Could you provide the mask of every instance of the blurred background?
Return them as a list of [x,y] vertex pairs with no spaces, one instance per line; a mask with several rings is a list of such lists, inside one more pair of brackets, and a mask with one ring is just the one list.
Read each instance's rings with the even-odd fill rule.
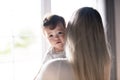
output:
[[75,10],[79,9],[78,8],[86,6],[95,8],[99,11],[102,17],[103,23],[107,31],[108,39],[110,43],[111,47],[111,51],[113,62],[112,60],[112,65],[111,80],[120,80],[120,68],[119,70],[120,64],[120,58],[119,60],[120,54],[120,35],[119,37],[120,31],[120,22],[120,0],[0,0],[0,80],[33,80],[39,70],[40,66],[41,66],[42,58],[49,47],[48,43],[46,41],[43,36],[41,28],[42,24],[42,20],[45,14],[56,14],[60,15],[64,17],[67,23]]

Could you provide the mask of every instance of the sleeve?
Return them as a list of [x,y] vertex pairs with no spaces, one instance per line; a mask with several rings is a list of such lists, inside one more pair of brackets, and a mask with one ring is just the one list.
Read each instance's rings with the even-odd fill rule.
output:
[[52,59],[50,54],[50,50],[46,52],[42,59],[42,64],[37,74],[34,79],[35,80],[41,80],[39,79],[41,70],[44,64],[46,63],[51,59]]
[[42,63],[44,64],[51,59],[52,59],[50,53],[51,52],[47,52],[43,59],[43,62]]

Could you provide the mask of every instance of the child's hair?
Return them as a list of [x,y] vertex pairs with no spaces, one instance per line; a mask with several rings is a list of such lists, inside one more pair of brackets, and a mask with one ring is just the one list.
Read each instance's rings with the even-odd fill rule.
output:
[[51,30],[55,29],[57,24],[60,23],[64,24],[63,25],[64,28],[66,24],[65,25],[65,21],[63,17],[61,16],[55,15],[51,15],[46,17],[45,17],[43,21],[43,27],[46,28],[50,28]]

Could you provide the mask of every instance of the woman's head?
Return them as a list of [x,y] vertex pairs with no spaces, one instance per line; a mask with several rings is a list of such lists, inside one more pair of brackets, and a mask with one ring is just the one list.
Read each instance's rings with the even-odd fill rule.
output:
[[[102,42],[100,40],[106,41],[103,39],[105,39],[103,27],[102,20],[99,13],[94,9],[93,8],[85,7],[83,8],[82,8],[76,11],[76,12],[72,18],[69,22],[67,26],[67,41],[73,44],[74,45],[79,45],[74,47],[78,47],[76,48],[81,47],[83,47],[80,49],[85,48],[86,50],[86,48],[88,49],[96,46],[100,43]],[[74,48],[73,46],[72,50]]]
[[101,17],[97,10],[94,9],[89,7],[85,7],[76,11],[76,12],[72,18],[72,20],[70,20],[67,26],[67,43],[66,41],[67,48],[69,52],[70,53],[66,53],[69,55],[68,57],[73,64],[74,68],[76,72],[77,77],[81,79],[82,80],[105,80],[104,71],[104,67],[105,69],[106,64],[109,64],[109,60],[110,60],[107,47],[105,38],[104,29]]

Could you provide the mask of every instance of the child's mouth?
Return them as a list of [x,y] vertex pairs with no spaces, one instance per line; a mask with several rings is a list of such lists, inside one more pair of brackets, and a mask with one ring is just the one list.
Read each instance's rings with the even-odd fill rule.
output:
[[60,42],[55,43],[58,44],[62,42]]

